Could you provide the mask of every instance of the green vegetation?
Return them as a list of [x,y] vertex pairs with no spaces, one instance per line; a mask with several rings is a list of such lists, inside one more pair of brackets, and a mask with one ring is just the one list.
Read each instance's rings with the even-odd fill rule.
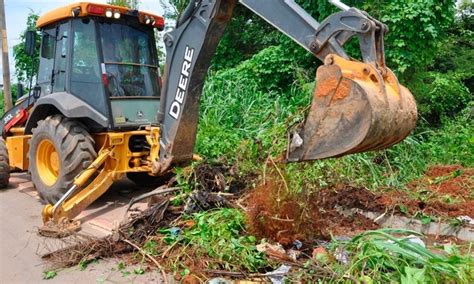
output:
[[[278,46],[267,48],[236,67],[216,72],[207,80],[202,101],[197,146],[198,153],[204,157],[212,159],[223,158],[230,162],[238,162],[243,173],[261,170],[266,166],[260,158],[267,153],[277,156],[284,152],[286,145],[286,133],[289,126],[302,119],[305,106],[309,103],[311,90],[313,85],[304,71],[293,69],[291,63],[282,55],[283,49]],[[353,155],[338,159],[332,159],[303,164],[292,164],[285,167],[292,189],[301,190],[303,186],[316,187],[329,182],[348,182],[375,188],[382,186],[402,187],[406,183],[421,175],[428,165],[460,163],[465,166],[473,166],[474,149],[472,116],[468,107],[473,96],[460,80],[447,81],[443,78],[423,86],[431,89],[426,103],[420,102],[420,112],[424,107],[432,109],[425,114],[437,112],[436,120],[443,120],[441,127],[429,128],[430,122],[421,114],[419,130],[400,144],[383,151]],[[283,82],[291,87],[281,92]],[[295,81],[288,83],[293,76],[292,72],[296,72]],[[267,82],[261,79],[271,77]]]
[[140,1],[138,0],[107,0],[107,3],[111,5],[120,6],[136,9],[138,9],[138,8]]
[[[417,100],[419,112],[419,125],[415,133],[400,144],[383,151],[353,155],[339,159],[331,159],[305,164],[290,164],[282,169],[291,189],[295,191],[313,189],[330,183],[345,182],[366,186],[373,189],[381,187],[402,187],[408,182],[420,176],[429,165],[458,163],[468,167],[474,165],[474,128],[472,120],[472,64],[457,58],[458,53],[463,58],[472,58],[472,17],[454,19],[454,3],[446,0],[441,5],[434,7],[431,1],[408,2],[404,1],[368,1],[360,7],[389,23],[390,29],[386,50],[390,66],[402,74],[400,78],[413,92]],[[267,166],[265,159],[267,154],[276,158],[285,151],[287,129],[304,117],[304,110],[310,101],[316,64],[309,68],[306,52],[275,35],[277,44],[266,48],[230,68],[224,68],[220,60],[233,61],[234,57],[243,58],[241,51],[249,44],[236,38],[242,48],[237,49],[223,41],[219,47],[213,70],[207,79],[201,104],[201,114],[196,151],[204,157],[211,159],[221,159],[238,164],[242,174],[250,172],[262,172]],[[329,5],[321,3],[315,11],[313,1],[300,1],[303,7],[318,17],[326,15],[332,11]],[[232,34],[235,22],[231,22],[229,29]],[[273,42],[268,35],[263,42]],[[250,29],[258,28],[255,23]],[[458,48],[446,48],[454,45]]]
[[348,257],[351,261],[346,265],[333,265],[333,269],[343,276],[351,275],[354,279],[368,283],[466,283],[470,283],[474,278],[474,260],[470,255],[471,249],[464,255],[460,253],[456,245],[445,245],[435,253],[412,240],[419,234],[404,230],[382,229],[380,230],[364,232],[345,243],[340,243],[336,241],[331,244],[334,249],[342,247],[343,250],[348,252]]
[[26,54],[25,47],[25,34],[27,30],[36,30],[36,22],[39,17],[39,15],[31,11],[27,18],[27,27],[25,31],[20,36],[20,40],[18,44],[13,47],[13,54],[15,61],[15,75],[18,82],[25,83],[29,83],[30,77],[35,78],[38,72],[39,64],[39,52],[41,41],[41,36],[40,32],[37,32],[36,39],[36,53],[32,56]]
[[[234,271],[239,271],[243,269],[251,272],[255,272],[268,265],[264,255],[256,250],[256,237],[245,235],[245,216],[241,211],[234,209],[221,209],[218,210],[194,214],[191,218],[194,224],[191,228],[185,229],[181,232],[177,232],[172,229],[161,230],[161,233],[165,235],[165,242],[172,246],[179,244],[184,247],[180,251],[192,258],[209,258],[210,264],[208,268],[213,269],[224,269]],[[175,262],[175,269],[186,269],[181,262]]]
[[55,271],[47,271],[43,273],[43,279],[47,280],[55,278],[57,276],[57,272]]

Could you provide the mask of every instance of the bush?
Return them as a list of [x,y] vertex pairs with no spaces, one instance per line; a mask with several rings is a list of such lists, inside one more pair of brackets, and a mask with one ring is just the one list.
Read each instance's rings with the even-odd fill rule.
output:
[[453,118],[463,110],[472,100],[472,95],[467,87],[462,82],[463,77],[459,74],[451,72],[450,73],[446,73],[428,72],[430,73],[419,74],[415,76],[416,79],[409,83],[409,87],[417,99],[419,113],[421,117],[431,124],[440,125],[442,118]]
[[443,122],[443,126],[441,129],[433,131],[429,134],[429,139],[424,143],[421,146],[423,152],[426,156],[426,160],[434,164],[460,164],[466,167],[474,167],[474,126],[471,109],[474,105],[471,103],[471,107],[466,108],[456,119],[447,119]]

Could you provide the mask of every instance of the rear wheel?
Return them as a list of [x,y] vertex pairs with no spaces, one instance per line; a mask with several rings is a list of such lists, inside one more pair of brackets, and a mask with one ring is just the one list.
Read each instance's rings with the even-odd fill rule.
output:
[[94,141],[83,125],[77,121],[71,120],[59,115],[47,117],[47,118],[38,122],[38,126],[33,131],[33,135],[30,141],[30,149],[29,156],[31,177],[34,184],[41,197],[48,203],[53,204],[57,202],[61,197],[73,184],[74,179],[80,172],[88,167],[97,156],[94,146]]
[[2,189],[7,187],[9,183],[10,173],[9,159],[8,152],[4,139],[0,137],[0,188],[3,188]]

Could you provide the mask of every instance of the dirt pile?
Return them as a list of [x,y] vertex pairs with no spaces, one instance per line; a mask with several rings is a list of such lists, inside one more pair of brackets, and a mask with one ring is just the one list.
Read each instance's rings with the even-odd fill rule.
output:
[[408,192],[400,192],[387,194],[384,203],[388,206],[392,207],[401,204],[405,205],[408,212],[399,212],[402,213],[408,213],[414,215],[420,212],[429,215],[441,217],[449,217],[468,216],[474,219],[474,168],[464,168],[458,165],[450,165],[448,166],[434,166],[429,168],[424,176],[418,179],[413,181],[407,186]]
[[456,217],[465,215],[474,218],[474,169],[456,166],[438,166],[429,168],[423,177],[410,183],[405,190],[390,189],[384,192],[372,192],[362,187],[356,187],[348,185],[336,185],[313,192],[289,193],[280,177],[269,178],[249,194],[246,203],[249,227],[252,233],[261,238],[267,238],[285,245],[290,245],[296,240],[310,242],[320,239],[328,239],[332,236],[351,236],[366,230],[375,229],[379,226],[363,216],[358,214],[348,217],[341,214],[339,209],[357,209],[381,213],[388,212],[415,217],[420,214],[434,216],[443,218]]
[[413,182],[409,186],[409,188],[418,189],[426,188],[426,190],[443,195],[447,195],[454,198],[458,198],[462,201],[472,201],[474,198],[474,168],[464,168],[458,165],[452,166],[434,166],[429,169],[424,177]]
[[368,208],[374,206],[378,209],[382,209],[381,205],[373,202],[376,198],[372,193],[362,188],[356,188],[349,186],[342,186],[326,189],[311,193],[290,194],[285,191],[282,184],[273,181],[269,181],[253,191],[247,199],[248,220],[251,233],[258,237],[271,239],[287,246],[298,240],[307,243],[322,239],[327,240],[333,235],[338,236],[351,236],[366,230],[379,228],[377,224],[365,217],[358,214],[348,217],[344,216],[338,211],[337,207],[363,207]]

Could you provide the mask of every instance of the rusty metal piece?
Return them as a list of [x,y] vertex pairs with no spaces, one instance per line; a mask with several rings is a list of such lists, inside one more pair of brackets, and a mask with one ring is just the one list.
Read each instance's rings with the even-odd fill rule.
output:
[[317,83],[313,96],[312,104],[304,125],[291,133],[286,161],[293,162],[321,159],[368,151],[384,149],[401,141],[415,128],[417,117],[417,110],[414,98],[408,89],[399,84],[394,74],[387,67],[384,76],[371,64],[347,60],[335,55],[331,55],[331,63],[320,67],[317,72]]

